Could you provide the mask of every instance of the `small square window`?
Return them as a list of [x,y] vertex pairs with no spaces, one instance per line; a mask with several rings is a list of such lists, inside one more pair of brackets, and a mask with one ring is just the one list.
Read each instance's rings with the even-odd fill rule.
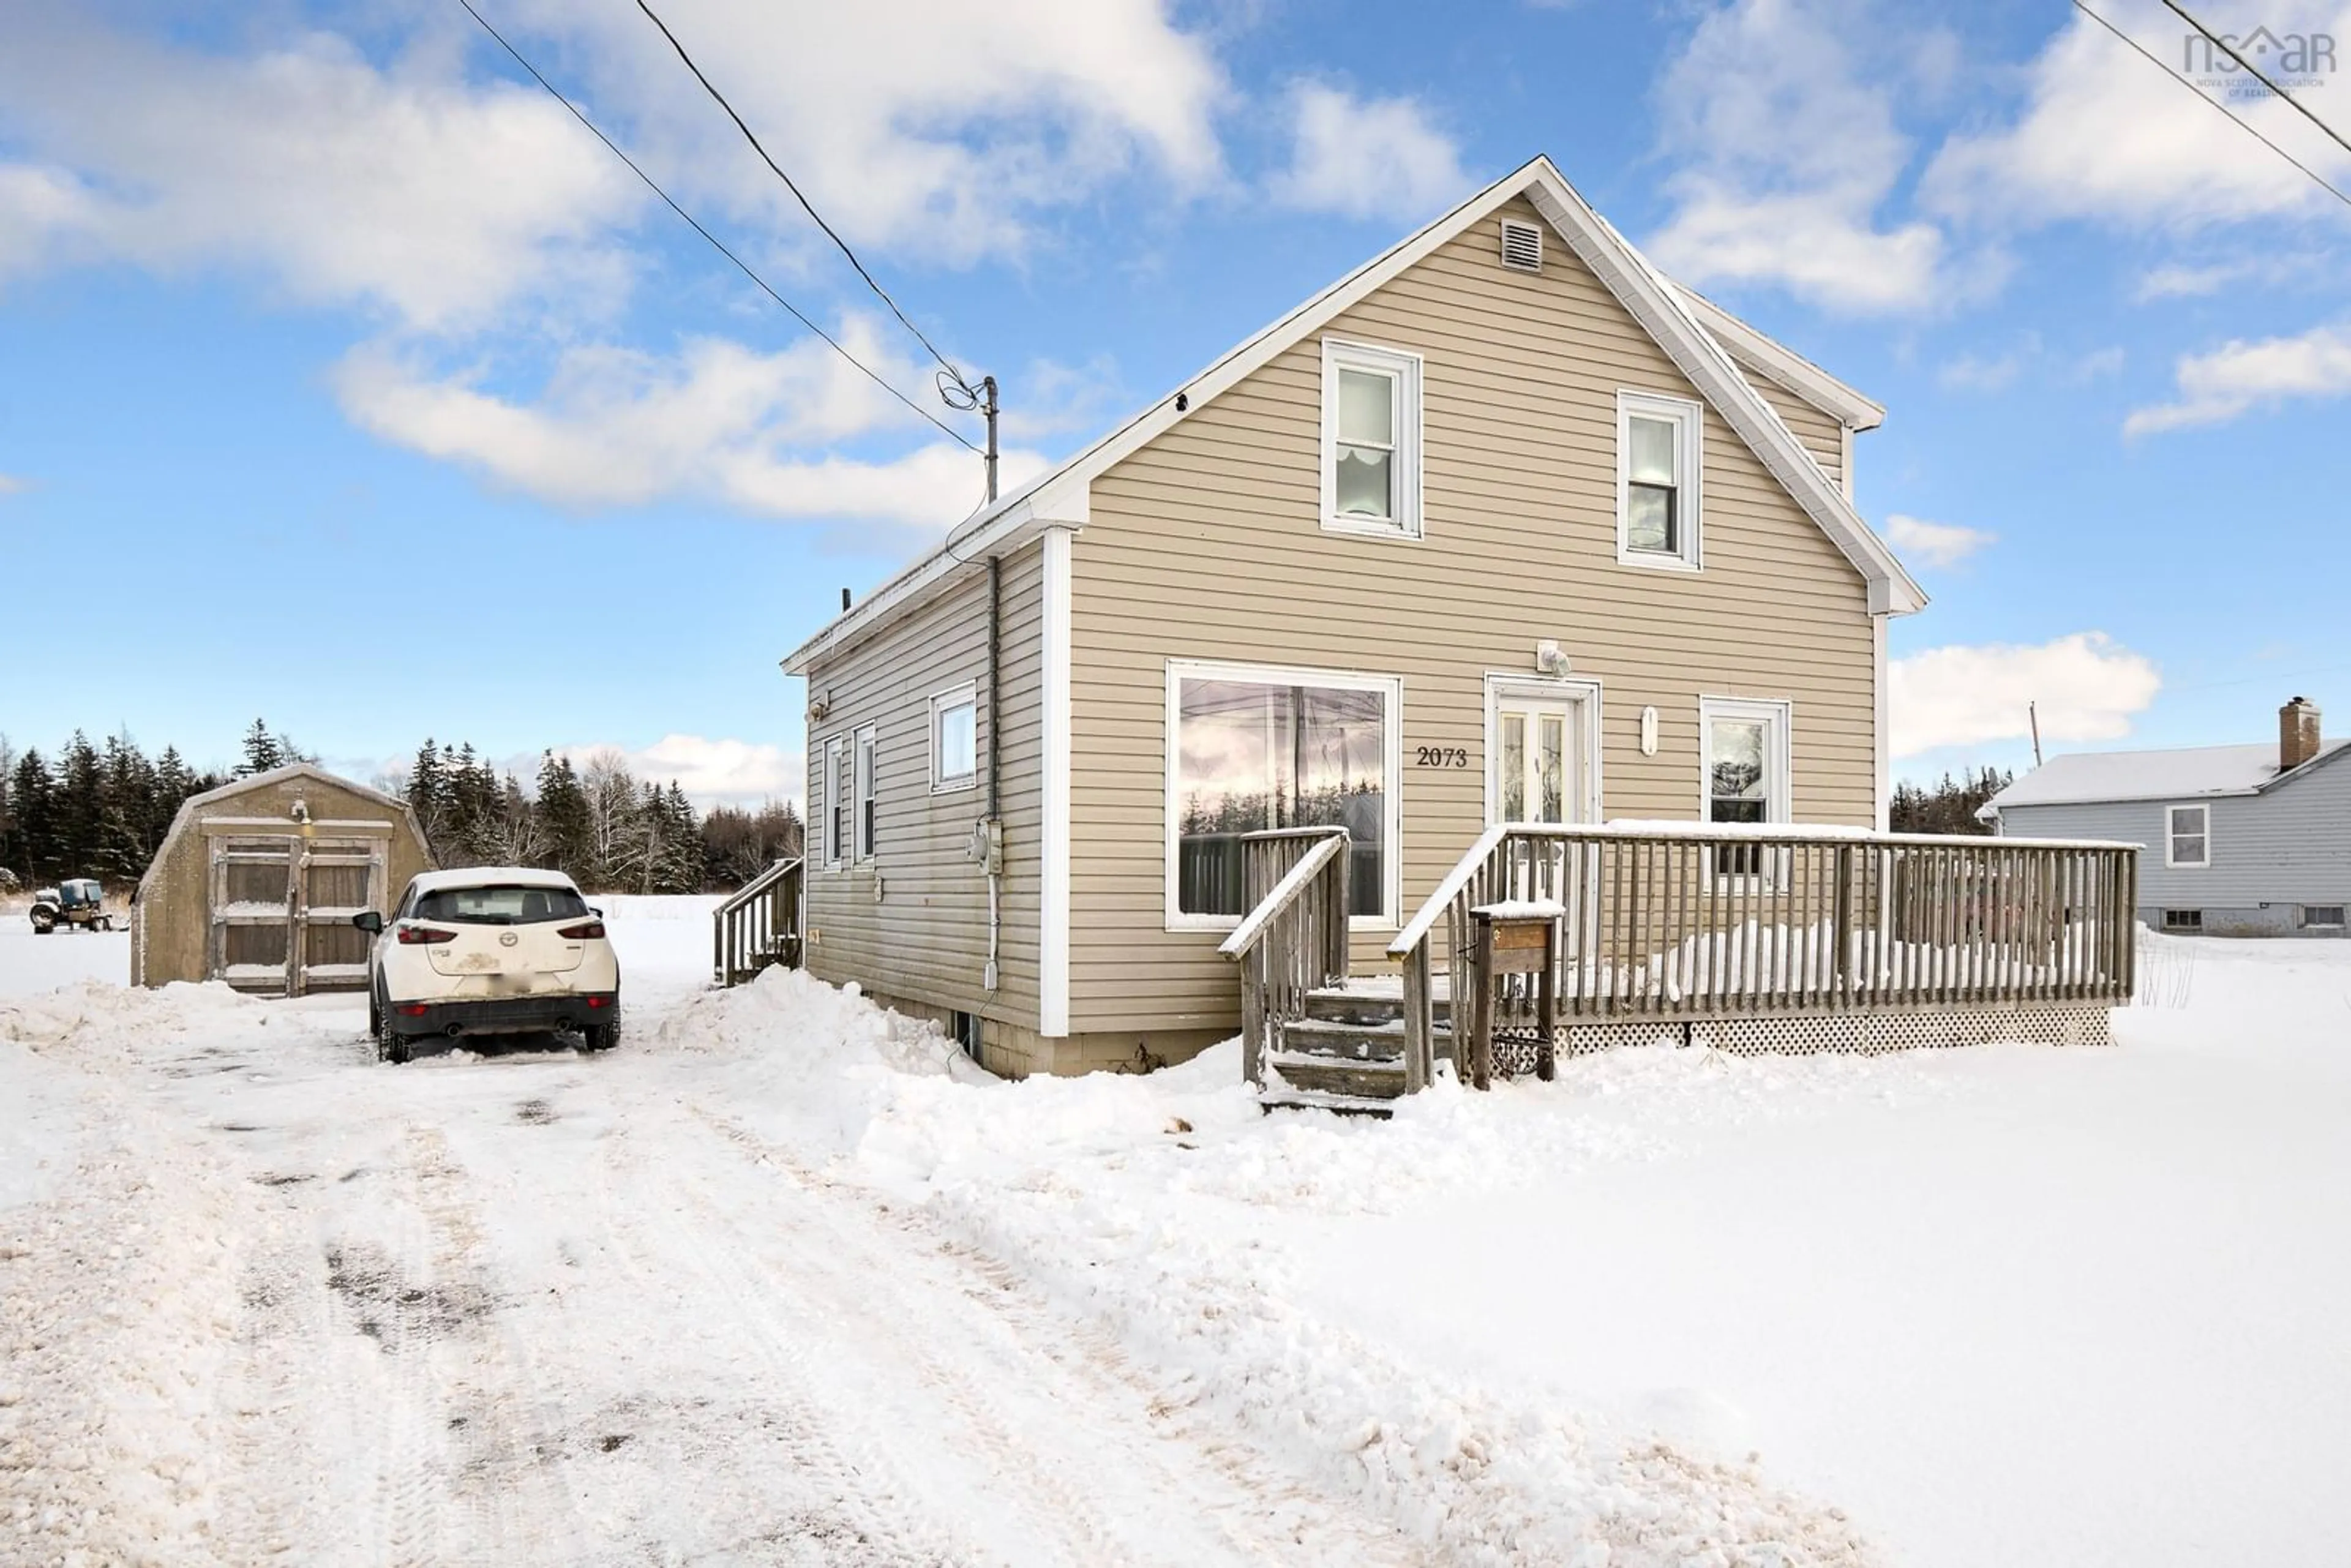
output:
[[977,769],[977,704],[974,685],[968,684],[934,695],[931,701],[932,788],[935,791],[975,788]]
[[2300,925],[2305,929],[2340,928],[2346,925],[2346,906],[2342,904],[2329,905],[2302,905],[2300,913]]
[[1625,564],[1695,570],[1700,564],[1699,471],[1702,412],[1700,405],[1687,400],[1624,391],[1618,393],[1618,559]]
[[2210,808],[2204,805],[2171,806],[2167,811],[2167,866],[2174,868],[2206,868],[2210,864]]
[[1399,538],[1420,536],[1420,358],[1402,351],[1329,340],[1323,342],[1322,520],[1326,530]]
[[2178,932],[2199,932],[2202,927],[2201,911],[2198,909],[2166,909],[2163,913],[2163,926],[2165,930]]

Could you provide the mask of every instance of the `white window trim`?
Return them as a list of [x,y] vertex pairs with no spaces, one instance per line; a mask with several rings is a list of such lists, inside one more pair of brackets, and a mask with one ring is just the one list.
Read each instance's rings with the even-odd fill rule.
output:
[[878,800],[878,760],[875,726],[862,727],[853,733],[852,749],[852,858],[858,862],[871,862],[875,856],[874,832],[870,823],[869,805]]
[[1245,664],[1170,659],[1166,664],[1163,845],[1164,860],[1164,928],[1168,931],[1228,932],[1238,925],[1241,916],[1180,913],[1178,829],[1181,812],[1178,780],[1181,682],[1186,679],[1211,679],[1381,692],[1386,699],[1385,738],[1382,915],[1351,916],[1351,931],[1394,932],[1400,925],[1402,840],[1401,835],[1403,679],[1399,676],[1297,667]]
[[[1422,356],[1414,352],[1325,336],[1322,340],[1322,381],[1320,515],[1322,531],[1354,537],[1395,540],[1417,540],[1425,537],[1422,476]],[[1340,369],[1354,368],[1393,375],[1398,381],[1395,476],[1397,517],[1383,523],[1337,516],[1336,468]]]
[[837,734],[823,741],[822,755],[824,759],[821,814],[819,820],[824,869],[831,873],[842,870],[846,862],[839,830],[837,810],[841,785],[841,779],[842,760],[848,741],[847,734]]
[[1499,706],[1509,698],[1573,702],[1578,705],[1579,743],[1585,754],[1577,800],[1578,823],[1604,822],[1602,775],[1603,747],[1602,740],[1603,684],[1599,679],[1577,677],[1552,678],[1489,671],[1485,677],[1484,755],[1485,791],[1484,821],[1489,827],[1498,824]]
[[[977,788],[980,773],[980,737],[976,681],[967,681],[931,695],[928,700],[926,748],[928,754],[930,788],[933,794],[966,791]],[[946,778],[941,774],[940,720],[944,711],[969,703],[974,708],[974,753],[972,771]]]
[[[1622,389],[1617,392],[1616,442],[1616,496],[1617,558],[1620,564],[1653,570],[1696,571],[1702,570],[1703,510],[1700,480],[1702,470],[1703,404],[1687,398]],[[1673,553],[1634,549],[1629,543],[1629,420],[1635,414],[1675,421],[1681,428],[1677,445],[1677,521],[1680,549]]]
[[[2210,869],[2212,860],[2211,816],[2209,804],[2197,803],[2167,806],[2165,817],[2166,869]],[[2201,837],[2204,842],[2204,854],[2201,860],[2185,861],[2175,858],[2175,841],[2181,835],[2176,824],[2179,813],[2191,811],[2199,814],[2202,825],[2199,831],[2186,836]]]
[[[1785,699],[1761,699],[1706,696],[1699,697],[1698,748],[1698,821],[1702,827],[1711,822],[1710,729],[1714,719],[1761,719],[1767,723],[1767,825],[1787,823],[1792,820],[1792,703]],[[1777,856],[1758,858],[1758,867],[1766,886],[1784,879]],[[1715,873],[1718,881],[1727,883],[1743,881],[1753,873]]]

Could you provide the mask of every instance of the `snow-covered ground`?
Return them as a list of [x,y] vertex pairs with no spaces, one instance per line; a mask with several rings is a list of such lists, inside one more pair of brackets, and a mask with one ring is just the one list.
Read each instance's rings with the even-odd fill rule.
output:
[[996,1084],[936,1037],[797,975],[709,993],[705,900],[606,900],[629,979],[629,1039],[609,1058],[537,1050],[376,1066],[350,1000],[257,1003],[207,987],[132,994],[68,967],[112,937],[0,939],[0,1562],[405,1562],[1921,1563],[2304,1563],[2351,1558],[2335,1501],[2351,1428],[2351,945],[2154,941],[2148,1006],[2117,1018],[2117,1050],[1996,1048],[1854,1061],[1634,1051],[1563,1063],[1558,1084],[1431,1091],[1388,1124],[1256,1112],[1229,1047],[1157,1076]]

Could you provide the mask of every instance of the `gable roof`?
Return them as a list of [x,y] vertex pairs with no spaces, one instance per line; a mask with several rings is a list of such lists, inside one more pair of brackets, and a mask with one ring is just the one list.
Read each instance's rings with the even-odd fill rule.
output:
[[2053,758],[1993,797],[1977,813],[1980,820],[1995,819],[2004,808],[2151,800],[2178,800],[2262,794],[2306,773],[2351,748],[2351,740],[2337,740],[2323,746],[2314,757],[2294,769],[2281,772],[2276,742],[2176,749],[2073,754]]
[[167,859],[167,851],[203,808],[282,782],[306,779],[339,789],[398,812],[405,821],[430,868],[434,861],[433,849],[412,806],[406,800],[328,771],[312,763],[299,762],[232,779],[224,785],[184,800],[140,881],[133,901],[143,901]]
[[782,661],[787,674],[801,674],[823,653],[850,643],[924,598],[960,565],[1017,548],[1053,523],[1081,527],[1087,519],[1087,488],[1092,480],[1179,422],[1507,203],[1523,196],[1620,302],[1865,580],[1872,613],[1908,614],[1925,607],[1927,597],[1740,367],[1730,351],[1699,322],[1703,311],[1756,357],[1776,349],[1774,379],[1805,380],[1813,389],[1790,388],[1843,419],[1840,408],[1878,419],[1884,410],[1725,312],[1669,282],[1572,187],[1547,156],[1539,156],[1314,296],[1231,350],[1174,391],[1050,472],[965,519],[942,544],[820,631]]

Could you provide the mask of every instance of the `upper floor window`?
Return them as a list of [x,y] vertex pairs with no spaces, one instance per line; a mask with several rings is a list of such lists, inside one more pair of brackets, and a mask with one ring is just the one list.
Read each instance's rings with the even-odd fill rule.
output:
[[2210,807],[2203,805],[2168,807],[2167,825],[2167,866],[2176,868],[2199,868],[2210,866]]
[[1696,402],[1646,393],[1618,392],[1618,543],[1621,562],[1694,570],[1700,563],[1700,520],[1699,470],[1702,409]]
[[932,785],[934,791],[971,788],[977,785],[977,703],[974,685],[969,683],[933,695],[930,701]]
[[1420,435],[1420,358],[1406,352],[1326,339],[1322,344],[1322,526],[1330,530],[1415,538],[1421,535]]

